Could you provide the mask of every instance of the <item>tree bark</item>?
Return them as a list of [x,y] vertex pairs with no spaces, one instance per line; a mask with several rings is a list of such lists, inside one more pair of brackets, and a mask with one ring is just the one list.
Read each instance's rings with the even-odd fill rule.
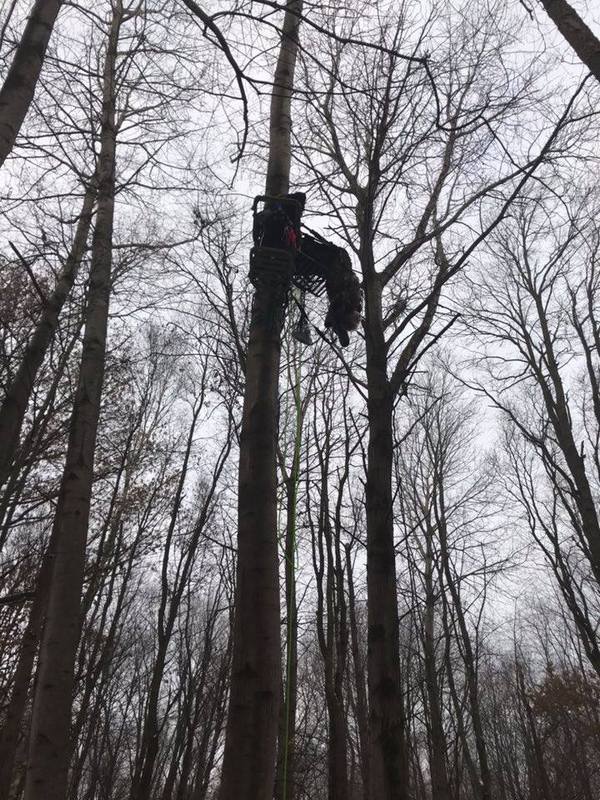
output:
[[348,604],[350,631],[350,637],[354,680],[356,695],[356,714],[359,737],[359,753],[363,790],[362,795],[364,800],[368,800],[369,781],[368,776],[368,723],[367,694],[365,688],[365,679],[363,663],[360,652],[359,631],[356,612],[356,601],[354,585],[352,562],[352,549],[350,544],[346,544],[346,566],[348,586]]
[[427,529],[425,575],[425,604],[423,626],[423,651],[425,679],[425,685],[429,715],[431,794],[432,800],[451,800],[451,795],[446,762],[447,746],[443,723],[438,677],[435,640],[435,593],[433,581],[433,563],[432,540],[435,531],[428,524]]
[[285,672],[282,689],[282,706],[280,710],[279,735],[275,788],[275,800],[294,800],[295,789],[296,722],[297,700],[298,656],[297,650],[298,638],[298,609],[296,591],[297,512],[298,490],[300,474],[300,462],[304,411],[301,396],[301,365],[296,342],[294,343],[293,358],[294,384],[294,409],[295,413],[294,442],[291,468],[288,475],[282,463],[285,480],[287,506],[286,512],[285,566],[286,627]]
[[59,11],[62,5],[62,0],[36,0],[11,65],[0,92],[0,167],[11,151],[31,103],[43,64],[49,40]]
[[68,447],[53,531],[56,547],[49,592],[47,613],[41,642],[37,682],[33,702],[29,756],[25,787],[25,800],[65,800],[70,749],[70,726],[74,681],[74,668],[81,627],[80,611],[94,466],[94,455],[104,373],[112,260],[112,240],[114,209],[116,132],[115,125],[115,68],[122,9],[117,5],[111,25],[104,68],[101,140],[98,173],[98,205],[95,231],[93,236],[89,291],[79,379],[70,426]]
[[[317,431],[315,425],[315,437],[322,436],[319,442],[320,482],[319,514],[316,525],[310,520],[312,537],[313,563],[316,581],[317,599],[316,611],[317,637],[323,661],[325,698],[328,722],[328,800],[345,800],[348,796],[348,730],[343,691],[343,681],[347,653],[346,610],[339,541],[340,529],[332,530],[329,502],[330,491],[329,480],[332,430],[330,417],[327,417],[324,431]],[[338,509],[341,505],[342,482],[338,487]]]
[[[341,520],[338,515],[336,521],[335,540],[334,545],[335,559],[327,557],[333,571],[332,590],[332,600],[334,616],[335,652],[335,663],[332,675],[331,697],[334,709],[330,709],[330,730],[334,732],[333,740],[330,744],[330,800],[347,800],[349,793],[348,764],[348,718],[343,689],[343,685],[346,668],[348,643],[347,614],[344,579],[340,548]],[[341,506],[342,488],[339,488],[338,511]],[[330,550],[329,541],[327,545]]]
[[0,798],[9,798],[20,734],[22,727],[34,666],[35,657],[38,651],[44,609],[46,604],[51,567],[54,556],[54,542],[51,538],[40,568],[35,595],[30,609],[28,621],[23,636],[13,679],[11,693],[0,738]]
[[293,470],[286,482],[288,508],[287,509],[285,555],[285,584],[287,625],[286,658],[286,669],[282,689],[282,706],[280,712],[279,737],[275,791],[275,800],[294,800],[295,792],[295,747],[297,692],[297,669],[298,665],[297,644],[298,633],[295,562],[296,552],[296,512],[298,469],[295,458]]
[[80,267],[87,243],[96,191],[94,177],[86,190],[78,223],[71,248],[53,291],[46,301],[40,318],[32,335],[13,381],[8,388],[0,410],[0,488],[4,485],[8,477],[19,441],[23,421],[37,375],[56,331],[61,310],[69,295]]
[[[277,476],[276,467],[278,420],[279,368],[284,299],[280,291],[265,287],[255,291],[250,326],[246,373],[246,384],[240,444],[238,515],[238,561],[231,686],[220,792],[220,800],[271,800],[274,788],[281,678],[280,606],[277,531]],[[270,195],[285,194],[289,191],[291,107],[301,0],[288,0],[271,102],[269,161],[265,192]]]
[[400,671],[399,626],[393,520],[392,478],[393,474],[393,430],[392,421],[394,393],[387,377],[387,352],[381,318],[381,288],[378,276],[370,267],[372,256],[371,252],[363,254],[363,270],[366,275],[366,337],[369,435],[366,490],[367,549],[369,753],[369,797],[373,800],[406,800],[408,793],[408,756]]
[[582,19],[573,7],[565,0],[539,0],[546,12],[564,38],[573,49],[581,60],[589,69],[600,82],[600,41]]
[[369,797],[373,800],[405,800],[408,796],[408,769],[405,734],[405,724],[401,684],[399,650],[399,622],[397,602],[396,568],[393,532],[392,465],[393,434],[392,429],[392,398],[388,386],[380,384],[381,392],[370,383],[368,404],[369,436],[366,493],[367,538],[368,636],[369,752]]
[[483,721],[481,713],[477,657],[474,651],[456,578],[452,573],[449,554],[445,504],[444,483],[441,473],[438,477],[437,495],[434,506],[435,517],[440,547],[440,556],[442,563],[442,569],[452,601],[461,638],[465,671],[475,744],[479,761],[480,775],[479,787],[481,800],[492,800],[492,780]]

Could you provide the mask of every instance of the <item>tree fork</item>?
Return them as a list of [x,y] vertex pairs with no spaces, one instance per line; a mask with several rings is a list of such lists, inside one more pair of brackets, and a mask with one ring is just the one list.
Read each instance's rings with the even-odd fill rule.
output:
[[[238,561],[231,684],[220,794],[220,800],[271,800],[274,788],[281,681],[280,605],[277,527],[277,447],[280,355],[285,293],[271,286],[259,286],[254,293],[248,344],[245,393],[240,448],[238,512]],[[280,50],[274,77],[270,111],[270,142],[265,192],[270,196],[288,194],[291,157],[291,106],[302,0],[289,0],[286,6]]]

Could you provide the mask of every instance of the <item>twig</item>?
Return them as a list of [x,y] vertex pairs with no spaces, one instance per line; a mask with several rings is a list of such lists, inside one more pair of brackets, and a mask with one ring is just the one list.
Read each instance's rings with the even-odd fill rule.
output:
[[246,78],[242,70],[235,59],[229,46],[223,34],[212,18],[193,0],[182,0],[191,12],[203,22],[204,26],[210,30],[215,36],[219,46],[232,68],[234,72],[240,93],[243,109],[243,113],[244,129],[241,142],[236,156],[232,158],[232,162],[239,162],[243,156],[247,141],[249,128],[248,107],[248,102],[244,84]]
[[14,244],[13,242],[9,241],[9,245],[21,262],[25,268],[31,281],[43,304],[46,305],[47,299],[45,294],[39,285],[27,261]]
[[22,592],[6,595],[0,597],[0,606],[13,604],[20,603],[28,601],[33,600],[35,596],[35,592],[30,591],[28,592]]

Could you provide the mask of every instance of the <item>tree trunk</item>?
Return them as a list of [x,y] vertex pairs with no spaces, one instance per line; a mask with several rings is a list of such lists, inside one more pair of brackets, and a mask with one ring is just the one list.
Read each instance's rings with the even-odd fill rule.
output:
[[446,642],[444,658],[448,687],[454,712],[457,739],[462,748],[462,752],[472,786],[473,796],[477,800],[481,797],[481,783],[476,765],[471,752],[471,744],[469,740],[469,732],[464,717],[464,708],[465,704],[459,695],[455,680],[455,667],[451,659],[450,643],[454,638],[450,627],[449,612],[449,602],[443,590],[442,593],[443,608],[442,619]]
[[161,592],[156,624],[157,638],[157,651],[151,669],[151,674],[145,702],[144,721],[131,787],[130,796],[131,800],[141,800],[149,796],[159,748],[160,725],[159,714],[159,701],[166,663],[168,650],[176,621],[182,589],[181,580],[185,579],[181,573],[183,562],[190,553],[183,554],[176,570],[177,578],[173,584],[169,582],[169,572],[172,542],[181,509],[197,423],[202,406],[200,401],[194,409],[188,434],[180,473],[171,511],[169,525],[164,546],[161,569]]
[[43,615],[47,599],[48,588],[54,554],[54,542],[51,538],[44,556],[39,574],[34,598],[30,609],[28,621],[23,636],[13,679],[11,693],[0,738],[0,798],[9,798],[19,741],[19,734],[22,728],[34,666],[35,657],[38,651]]
[[[279,367],[284,300],[280,291],[266,287],[257,289],[254,296],[248,346],[245,393],[240,448],[238,513],[238,559],[232,673],[220,795],[221,800],[271,800],[274,788],[281,678],[280,610],[277,529],[277,475],[276,471]],[[280,52],[275,74],[271,104],[270,145],[266,190],[269,195],[285,194],[289,190],[291,105],[299,23],[303,0],[289,0],[286,8]]]
[[279,738],[275,792],[275,800],[293,800],[295,794],[294,787],[296,714],[297,700],[297,638],[298,634],[295,566],[296,548],[296,510],[298,470],[295,459],[292,473],[287,481],[287,499],[288,503],[286,525],[285,564],[285,580],[287,627],[286,646],[286,667],[282,695],[282,707],[280,711]]
[[335,553],[335,564],[330,563],[334,573],[332,582],[333,596],[335,647],[335,664],[332,676],[332,687],[333,714],[330,713],[330,729],[335,732],[334,741],[330,743],[330,800],[347,800],[349,793],[348,764],[348,718],[343,689],[344,676],[346,670],[348,641],[347,614],[344,579],[344,571],[342,566],[340,545],[341,521],[339,514],[341,507],[343,487],[340,487],[336,515],[336,523],[334,549]]
[[11,65],[0,92],[0,167],[11,151],[31,103],[44,61],[46,51],[56,18],[62,5],[62,0],[36,0]]
[[4,549],[12,528],[12,519],[21,502],[22,494],[31,473],[53,441],[53,437],[47,435],[53,418],[57,393],[74,348],[79,345],[81,329],[84,321],[84,309],[82,309],[69,333],[69,338],[62,348],[62,352],[55,366],[48,389],[41,405],[37,410],[36,416],[19,446],[8,474],[8,479],[0,495],[0,552]]
[[193,788],[191,793],[187,786],[180,786],[175,800],[205,800],[217,757],[227,709],[227,687],[231,649],[231,639],[229,638],[227,644],[227,650],[223,655],[216,688],[213,694],[213,700],[210,711],[204,723],[205,727],[199,749],[200,757],[197,761],[196,772],[193,782]]
[[[334,549],[333,534],[330,517],[329,496],[330,492],[329,479],[332,431],[329,417],[319,445],[320,479],[319,515],[316,526],[310,519],[313,556],[317,595],[316,613],[317,637],[323,661],[325,698],[328,722],[328,800],[345,800],[348,796],[348,783],[347,750],[348,734],[343,693],[343,677],[346,659],[346,612],[345,603],[338,594],[344,590],[338,546]],[[343,490],[338,485],[338,492]]]
[[481,712],[479,693],[477,656],[474,651],[456,578],[452,573],[450,562],[446,521],[445,498],[443,478],[441,474],[438,478],[438,497],[434,509],[439,540],[442,568],[451,598],[462,642],[464,665],[475,742],[480,768],[480,794],[481,800],[492,800],[492,777],[490,771],[486,740]]
[[555,346],[549,324],[544,301],[539,292],[531,293],[535,303],[545,350],[544,355],[547,366],[547,377],[541,372],[534,359],[530,357],[536,379],[542,392],[549,420],[555,433],[557,441],[575,485],[574,500],[581,517],[582,529],[588,548],[588,557],[596,580],[600,585],[600,522],[595,501],[586,470],[585,455],[578,447],[575,439],[568,399],[555,350]]
[[524,717],[522,721],[525,737],[528,733],[531,740],[530,745],[525,748],[530,751],[529,756],[529,789],[532,797],[537,797],[541,800],[551,800],[553,793],[550,787],[544,761],[543,748],[538,735],[534,715],[528,699],[522,667],[516,657],[515,662],[515,676],[517,688],[517,696],[523,709]]
[[446,764],[447,752],[446,738],[443,727],[435,647],[434,627],[435,619],[435,595],[433,581],[433,563],[432,542],[433,530],[428,524],[426,547],[425,582],[425,605],[423,627],[423,652],[425,671],[425,685],[429,715],[431,794],[432,800],[450,800],[450,789]]
[[368,642],[369,748],[370,800],[407,800],[408,784],[404,713],[400,674],[399,641],[399,627],[392,506],[392,449],[393,445],[391,392],[384,390],[381,394],[370,384],[368,406],[369,436],[366,496],[367,534]]
[[25,800],[65,800],[70,749],[70,722],[74,683],[74,668],[81,627],[80,609],[84,572],[93,475],[94,455],[104,373],[112,259],[112,240],[115,186],[115,151],[116,147],[114,74],[122,10],[117,6],[112,20],[104,69],[101,145],[98,172],[98,210],[92,245],[89,291],[80,372],[70,426],[69,441],[53,531],[56,542],[56,551],[50,583],[47,613],[41,643],[37,683],[34,695],[28,765],[25,788]]
[[301,365],[296,343],[294,343],[293,359],[294,369],[294,397],[295,419],[294,443],[291,469],[285,480],[287,505],[286,516],[285,565],[286,627],[286,666],[282,693],[283,703],[280,711],[279,736],[275,789],[275,800],[294,800],[295,792],[295,749],[298,659],[297,650],[298,626],[297,617],[296,574],[297,507],[303,420],[303,407],[301,397]]
[[231,430],[215,463],[211,482],[193,526],[189,540],[179,557],[175,569],[175,578],[170,582],[169,575],[171,547],[177,548],[173,541],[177,522],[182,508],[183,494],[196,425],[203,403],[199,401],[194,411],[176,497],[173,506],[170,525],[164,551],[161,574],[161,594],[157,625],[158,646],[146,702],[145,719],[136,771],[132,782],[131,795],[132,800],[143,800],[151,795],[154,776],[159,769],[157,765],[161,734],[166,718],[160,719],[160,695],[167,663],[168,652],[177,621],[184,594],[188,586],[203,532],[210,517],[212,504],[222,471],[231,450],[232,439]]
[[356,694],[356,714],[359,737],[359,751],[364,800],[368,800],[368,789],[369,785],[368,774],[368,718],[367,701],[363,663],[361,656],[356,611],[356,602],[352,566],[352,547],[348,543],[345,547],[346,553],[346,567],[348,578],[348,603],[353,674]]
[[573,7],[565,0],[540,0],[548,15],[555,24],[559,31],[581,60],[589,69],[600,82],[600,41],[585,23]]
[[70,251],[52,294],[47,298],[40,318],[32,335],[13,381],[8,388],[0,410],[0,488],[8,478],[19,440],[23,421],[37,374],[56,331],[61,310],[70,293],[79,269],[85,250],[91,225],[93,205],[96,194],[95,177],[90,183],[86,190],[78,224]]
[[408,793],[408,762],[405,723],[400,673],[399,626],[393,520],[392,478],[393,472],[393,392],[386,374],[386,348],[381,320],[381,290],[378,278],[363,260],[363,270],[367,273],[366,288],[366,335],[369,438],[366,489],[368,626],[369,769],[369,797],[373,800],[406,800]]

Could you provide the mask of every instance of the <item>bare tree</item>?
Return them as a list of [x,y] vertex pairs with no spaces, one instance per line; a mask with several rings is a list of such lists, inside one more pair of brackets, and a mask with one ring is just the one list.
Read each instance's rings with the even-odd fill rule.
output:
[[38,373],[57,328],[60,313],[77,276],[86,249],[91,223],[96,190],[93,178],[85,193],[82,207],[73,242],[62,271],[50,296],[44,299],[43,310],[13,379],[5,394],[0,411],[0,488],[7,479],[18,444],[24,417]]
[[66,790],[70,748],[69,738],[75,659],[81,625],[80,606],[84,572],[96,437],[102,392],[111,281],[113,217],[114,213],[116,129],[115,122],[115,73],[121,24],[133,14],[118,1],[113,10],[104,65],[101,146],[98,174],[98,209],[92,244],[92,257],[84,339],[78,388],[70,427],[69,444],[53,530],[54,556],[39,662],[38,677],[33,703],[32,724],[25,796],[29,800],[37,798],[63,798]]
[[[202,538],[214,510],[215,497],[222,472],[232,447],[232,432],[228,429],[222,450],[215,459],[214,472],[204,486],[189,538],[183,547],[176,547],[175,533],[182,509],[183,492],[188,476],[189,463],[197,422],[205,400],[207,385],[205,368],[199,382],[199,392],[194,404],[190,428],[185,447],[183,462],[175,495],[163,552],[161,571],[161,594],[156,625],[157,633],[157,647],[146,702],[143,727],[131,790],[131,800],[147,797],[151,789],[158,754],[162,724],[160,717],[159,698],[166,667],[167,655],[182,602],[189,585],[194,564],[201,549]],[[174,549],[176,553],[176,563],[173,569],[172,562]],[[174,578],[169,574],[174,568]]]
[[[246,385],[240,444],[240,455],[237,590],[230,697],[220,794],[221,800],[271,800],[274,787],[281,678],[279,576],[277,542],[277,420],[280,343],[285,288],[267,285],[257,288],[254,296],[246,361]],[[291,106],[299,22],[297,14],[302,8],[301,0],[291,0],[286,6],[279,56],[274,76],[270,121],[270,143],[265,194],[272,196],[285,194],[289,191]]]
[[[446,67],[454,76],[441,96],[418,59],[400,55],[399,51],[419,49],[435,29],[432,22],[426,22],[410,46],[407,7],[395,19],[371,20],[386,51],[349,52],[342,41],[329,46],[326,70],[307,64],[306,75],[312,99],[307,115],[303,154],[330,206],[330,215],[360,261],[365,299],[365,371],[354,376],[366,388],[369,431],[366,496],[368,542],[369,632],[370,795],[374,797],[407,797],[409,778],[398,635],[399,627],[393,515],[393,416],[398,400],[405,394],[422,357],[456,319],[443,312],[442,291],[472,253],[502,219],[562,127],[562,119],[539,156],[514,169],[514,159],[504,172],[480,172],[474,185],[468,163],[498,138],[505,119],[519,107],[528,91],[513,84],[494,94],[487,109],[472,103],[472,87],[495,69],[486,45],[490,17],[478,18],[477,31],[457,38],[449,31]],[[489,215],[477,234],[458,252],[452,239],[455,226],[472,218],[476,208]],[[505,40],[496,15],[493,22],[500,62]],[[485,199],[506,186],[503,202],[491,209]],[[427,147],[426,169],[422,178],[418,152]],[[413,180],[425,189],[417,201]],[[491,117],[497,132],[480,120]],[[397,203],[407,210],[399,221]],[[443,108],[443,121],[438,116],[437,108]],[[349,37],[357,23],[351,20]]]
[[[600,791],[598,693],[598,586],[593,567],[593,524],[600,487],[597,273],[595,80],[588,80],[564,106],[535,81],[548,72],[522,54],[518,4],[363,2],[330,7],[273,0],[238,0],[205,10],[193,0],[69,7],[65,25],[55,29],[26,121],[3,173],[0,239],[13,244],[0,251],[0,380],[6,477],[0,509],[0,796],[84,800],[256,800],[551,800],[594,800]],[[362,277],[366,316],[350,347],[341,350],[316,324],[314,348],[300,347],[290,335],[299,311],[287,287],[251,286],[247,278],[248,178],[264,168],[266,150],[253,117],[262,94],[272,107],[267,192],[290,192],[290,156],[296,160],[298,188],[309,192],[308,223],[350,250]],[[483,461],[499,416],[439,371],[438,342],[453,327],[452,359],[464,383],[477,383],[507,419],[496,460]],[[0,25],[3,53],[13,46],[22,4],[8,1]],[[107,53],[107,10],[122,20]],[[321,300],[308,297],[307,313],[314,322]],[[486,413],[481,431],[470,423]],[[266,69],[278,57],[277,76]]]
[[[314,490],[308,489],[308,516],[312,540],[312,555],[317,591],[316,616],[317,638],[323,661],[325,694],[328,722],[328,766],[327,797],[332,800],[349,797],[349,710],[344,688],[348,657],[349,641],[345,572],[346,562],[342,554],[343,506],[354,444],[347,428],[340,424],[343,420],[336,419],[335,406],[340,402],[342,413],[347,410],[348,383],[339,387],[335,378],[326,384],[321,384],[314,398],[313,433],[318,462],[317,485]],[[311,509],[310,497],[313,493],[316,497],[315,510]]]
[[[477,407],[470,405],[455,383],[432,366],[425,387],[419,386],[406,403],[409,407],[408,432],[397,454],[400,488],[398,501],[405,538],[402,549],[406,554],[413,601],[416,606],[412,614],[420,641],[419,658],[422,662],[422,681],[428,718],[427,727],[432,797],[451,797],[463,781],[459,771],[461,762],[465,763],[473,797],[489,800],[494,794],[493,776],[490,767],[480,684],[480,625],[492,579],[505,565],[505,555],[497,553],[495,519],[502,507],[492,498],[493,472],[477,457],[475,445]],[[452,758],[450,754],[453,734],[457,737]]]
[[[593,216],[588,216],[588,203],[573,203],[565,222],[558,224],[556,204],[535,197],[521,204],[512,229],[506,228],[498,235],[497,244],[504,257],[503,268],[484,282],[486,299],[473,297],[473,330],[488,344],[494,343],[495,352],[486,351],[491,380],[484,391],[504,413],[509,424],[506,439],[507,455],[511,468],[507,474],[509,491],[526,513],[527,527],[544,552],[574,618],[592,664],[598,670],[598,640],[594,621],[599,600],[598,583],[600,576],[600,528],[596,494],[599,477],[596,352],[597,348],[595,299],[597,291],[596,249],[598,240]],[[579,384],[573,383],[570,364],[578,359],[582,361]],[[588,239],[584,248],[579,239],[586,227]],[[542,241],[548,247],[546,254],[541,249]],[[518,396],[526,401],[520,406]]]

